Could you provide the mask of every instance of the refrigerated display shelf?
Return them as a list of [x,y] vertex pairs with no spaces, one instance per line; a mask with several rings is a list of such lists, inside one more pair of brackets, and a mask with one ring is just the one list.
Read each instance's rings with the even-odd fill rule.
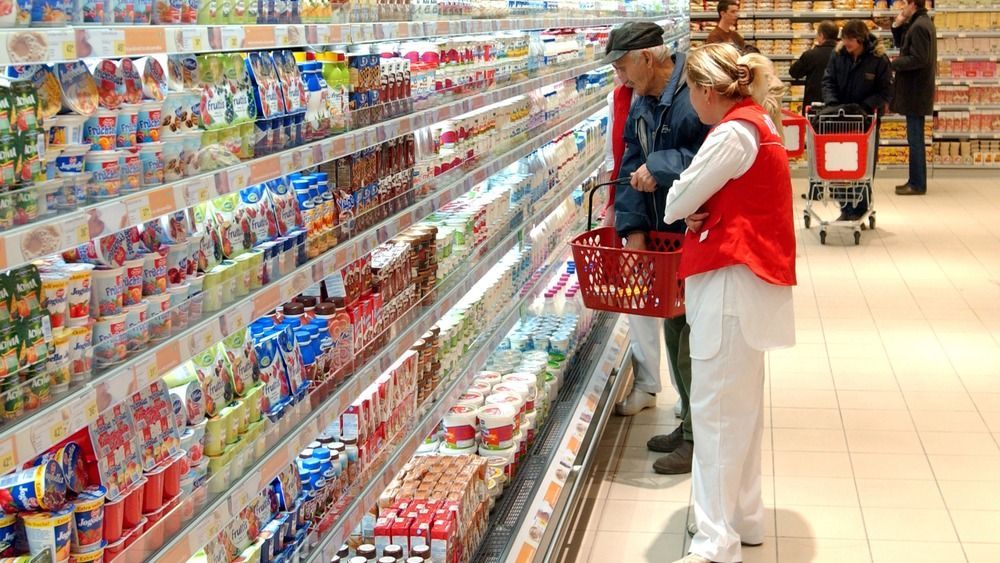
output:
[[964,111],[975,112],[979,110],[1000,110],[1000,104],[934,104],[934,111]]
[[1000,37],[1000,30],[985,31],[981,30],[973,31],[957,31],[945,30],[947,31],[937,30],[937,38],[944,38],[952,37],[963,38],[967,37],[976,38],[989,38]]
[[[63,251],[118,230],[104,225],[119,225],[125,217],[132,224],[149,220],[208,201],[213,198],[342,157],[430,125],[545,86],[578,76],[601,66],[600,61],[592,61],[551,72],[506,86],[479,93],[384,122],[245,162],[198,176],[186,178],[134,194],[119,197],[9,230],[0,235],[0,269],[12,268],[44,255]],[[42,232],[59,241],[54,248],[47,248],[38,253],[24,254],[22,244],[28,237]],[[678,34],[670,39],[677,41],[684,34]]]
[[[535,283],[521,293],[521,297],[512,303],[501,320],[482,332],[464,371],[449,384],[443,398],[432,406],[412,428],[400,447],[387,454],[361,491],[357,493],[343,513],[333,521],[326,536],[315,538],[317,547],[311,552],[302,556],[303,563],[318,563],[330,560],[361,520],[362,512],[375,505],[380,494],[404,465],[410,461],[418,446],[431,431],[439,425],[441,419],[460,394],[465,391],[481,367],[520,317],[520,309],[534,296],[533,292],[552,271],[553,265],[561,263],[568,253],[568,248],[563,246],[561,251],[555,252],[543,268]],[[426,402],[420,410],[427,408]]]
[[[464,296],[521,237],[522,233],[547,216],[571,194],[602,162],[603,158],[599,154],[581,165],[581,172],[560,185],[555,192],[530,215],[522,218],[521,223],[493,236],[487,246],[477,249],[463,269],[455,272],[435,290],[438,295],[437,301],[414,308],[424,308],[416,319],[395,323],[407,327],[387,346],[343,385],[301,420],[294,422],[295,428],[267,450],[271,453],[254,463],[237,482],[214,492],[208,506],[201,508],[199,517],[185,524],[173,541],[157,549],[152,559],[167,561],[184,561],[199,549],[227,523],[237,516],[250,499],[278,474],[316,436],[395,360]],[[126,550],[125,555],[143,553],[143,544],[137,543],[132,551]],[[164,522],[163,527],[174,523]]]
[[971,77],[967,78],[939,78],[936,82],[937,85],[952,85],[956,86],[965,85],[1000,85],[1000,77],[993,77],[989,78],[981,77]]
[[541,146],[568,124],[578,122],[602,108],[606,103],[602,95],[581,110],[545,125],[545,129],[534,134],[531,140],[504,154],[481,164],[457,180],[414,205],[358,234],[347,242],[304,264],[291,273],[192,325],[164,342],[141,353],[91,380],[0,431],[0,471],[22,465],[75,430],[92,422],[100,412],[122,398],[130,389],[147,387],[156,379],[206,347],[247,326],[250,322],[365,254],[495,173]]
[[23,34],[30,34],[37,41],[41,38],[40,50],[30,55],[12,57],[10,50],[0,51],[0,65],[65,62],[87,57],[107,58],[301,47],[324,45],[365,43],[388,40],[406,40],[434,36],[446,36],[566,27],[595,27],[639,20],[658,20],[670,17],[669,12],[657,15],[638,15],[631,17],[532,17],[386,22],[313,24],[180,25],[146,26],[131,25],[73,26],[46,29],[43,34],[37,29],[13,29],[0,31],[0,43],[5,45]]
[[[535,500],[540,494],[547,497],[550,490],[561,490],[569,475],[577,470],[572,462],[579,450],[579,443],[569,460],[558,455],[567,453],[564,440],[569,432],[588,390],[593,391],[599,387],[596,404],[608,408],[614,396],[614,384],[619,378],[609,369],[602,374],[601,385],[588,385],[594,372],[611,366],[600,361],[609,343],[619,351],[624,347],[625,339],[623,333],[612,339],[621,316],[607,313],[601,313],[596,316],[585,343],[566,372],[565,379],[544,426],[536,432],[535,441],[511,482],[505,486],[504,491],[491,512],[489,528],[480,546],[470,561],[474,563],[500,563],[507,561],[526,563],[533,559],[540,540],[528,540],[527,528],[538,526],[537,531],[543,533],[547,530],[531,519],[538,504]],[[562,479],[549,479],[555,472],[549,470],[561,468],[565,473]],[[555,506],[544,505],[542,509],[552,516]],[[601,415],[593,415],[590,420],[601,419]],[[618,357],[617,351],[610,356]]]

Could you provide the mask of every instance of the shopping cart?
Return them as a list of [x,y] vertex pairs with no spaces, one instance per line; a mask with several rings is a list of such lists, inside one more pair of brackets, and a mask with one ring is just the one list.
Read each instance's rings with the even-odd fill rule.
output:
[[598,184],[588,193],[588,230],[570,241],[584,305],[591,309],[655,317],[670,318],[684,314],[684,284],[678,273],[683,235],[653,231],[647,234],[647,251],[624,249],[622,240],[613,227],[592,228],[593,197],[599,188],[629,182],[630,178],[621,178],[615,181]]
[[[875,229],[875,212],[872,200],[872,192],[877,146],[877,115],[847,113],[842,109],[829,113],[817,113],[823,104],[816,104],[806,109],[809,171],[809,186],[803,218],[805,227],[810,228],[812,218],[816,220],[820,228],[819,233],[821,245],[826,243],[827,228],[833,227],[853,229],[855,245],[860,244],[862,226],[867,223],[871,229]],[[825,220],[813,209],[817,202],[858,205],[867,200],[869,209],[862,215],[853,220]]]

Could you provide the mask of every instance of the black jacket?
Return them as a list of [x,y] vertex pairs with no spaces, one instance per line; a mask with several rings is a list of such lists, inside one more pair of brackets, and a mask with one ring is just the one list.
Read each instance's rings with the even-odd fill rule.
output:
[[883,49],[874,36],[869,36],[864,45],[864,50],[856,61],[841,44],[836,49],[826,70],[823,80],[823,102],[828,105],[857,104],[870,113],[876,110],[882,113],[892,96],[892,76],[890,62]]
[[937,61],[936,29],[926,10],[918,10],[907,24],[892,28],[894,42],[900,50],[900,54],[891,64],[896,73],[895,84],[895,95],[892,102],[892,110],[902,115],[930,115],[933,110]]
[[644,164],[657,182],[657,190],[652,193],[640,192],[627,185],[617,187],[614,205],[616,214],[615,223],[618,234],[624,237],[633,232],[668,231],[683,233],[687,228],[682,220],[668,226],[663,221],[667,193],[674,182],[688,166],[708,134],[709,128],[701,122],[693,108],[684,76],[685,54],[673,54],[674,71],[660,97],[645,96],[636,98],[632,103],[624,133],[625,148],[619,177],[627,177]]
[[823,102],[822,89],[822,83],[825,72],[837,42],[832,40],[807,50],[791,65],[789,70],[790,76],[798,81],[804,78],[805,82],[803,108],[815,102]]

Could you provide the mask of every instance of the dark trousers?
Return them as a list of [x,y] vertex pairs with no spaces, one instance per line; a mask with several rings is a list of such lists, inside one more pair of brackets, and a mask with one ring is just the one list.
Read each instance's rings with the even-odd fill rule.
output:
[[925,115],[906,115],[906,124],[907,140],[909,148],[909,173],[908,184],[918,191],[926,191],[927,184],[926,161],[926,154],[924,136]]
[[665,342],[672,376],[676,384],[682,405],[683,432],[685,440],[693,440],[693,436],[690,403],[691,377],[691,362],[689,342],[690,328],[686,321],[686,315],[664,320],[664,330]]

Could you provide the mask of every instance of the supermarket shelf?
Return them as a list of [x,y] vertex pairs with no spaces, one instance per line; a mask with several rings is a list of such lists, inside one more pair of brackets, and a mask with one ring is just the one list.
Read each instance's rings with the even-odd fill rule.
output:
[[[879,140],[879,146],[908,146],[909,144],[906,139],[889,139],[883,138]],[[925,138],[925,144],[930,144],[933,140],[929,138]]]
[[937,30],[937,38],[946,38],[950,37],[965,38],[967,37],[972,38],[993,38],[995,37],[1000,38],[1000,30],[986,31],[967,31]]
[[908,169],[908,164],[879,164],[875,166],[877,170],[886,171],[900,170],[904,170]]
[[944,79],[940,78],[936,80],[936,85],[953,85],[957,86],[964,85],[1000,85],[1000,77],[987,78],[977,77],[968,77],[970,78],[952,79]]
[[[128,225],[146,221],[208,201],[218,196],[336,159],[427,126],[548,85],[572,78],[601,66],[599,62],[594,61],[551,72],[503,87],[486,91],[350,132],[197,176],[187,178],[133,194],[116,198],[9,230],[0,235],[0,269],[10,268],[42,256],[69,249],[104,235],[110,234]],[[50,240],[58,240],[57,244],[40,252],[25,253],[22,248],[24,242],[40,233]]]
[[944,13],[978,12],[991,11],[1000,10],[1000,4],[995,5],[960,6],[946,6],[936,7],[933,11]]
[[960,132],[952,132],[935,130],[933,134],[934,139],[981,139],[996,140],[1000,139],[1000,133],[982,133]]
[[585,344],[574,359],[544,426],[536,432],[535,442],[511,483],[507,484],[490,515],[489,528],[476,553],[470,560],[476,563],[501,563],[505,561],[547,561],[550,550],[560,548],[559,531],[571,521],[567,517],[583,485],[584,477],[594,459],[601,435],[613,409],[614,399],[627,378],[620,370],[628,370],[627,323],[623,315],[601,314],[596,316]]
[[569,123],[577,123],[605,106],[604,96],[598,96],[596,100],[578,112],[566,116],[533,135],[532,139],[510,152],[482,164],[413,206],[360,233],[355,237],[301,266],[297,270],[198,322],[166,341],[143,352],[38,410],[31,415],[0,431],[0,469],[22,465],[73,431],[92,422],[99,413],[121,399],[131,390],[146,387],[167,372],[206,347],[247,326],[254,320],[375,248],[495,173],[548,142],[553,134],[561,132]]
[[1000,104],[934,104],[934,111],[964,111],[975,112],[979,110],[1000,110]]
[[782,61],[784,60],[793,61],[799,58],[800,55],[790,54],[767,54],[767,57],[771,59],[771,60]]
[[[943,60],[956,61],[960,62],[967,61],[989,61],[996,62],[1000,60],[1000,56],[993,54],[980,54],[938,53],[938,59]],[[898,54],[898,50],[890,55],[894,56]]]
[[96,27],[74,27],[8,30],[0,31],[0,44],[6,45],[20,34],[30,34],[47,48],[33,56],[12,56],[9,50],[0,51],[0,65],[40,62],[54,63],[89,57],[99,58],[266,49],[361,43],[389,40],[402,40],[433,36],[442,36],[567,27],[591,27],[617,24],[638,19],[653,20],[668,18],[670,13],[657,16],[615,17],[538,17],[515,18],[321,24],[247,25],[187,25],[143,26],[115,25]]
[[468,367],[449,384],[442,399],[429,406],[429,400],[418,410],[426,412],[411,428],[405,439],[394,441],[403,444],[390,453],[384,455],[384,460],[376,464],[377,469],[367,478],[367,483],[342,513],[326,529],[330,531],[324,536],[310,537],[309,543],[318,545],[303,561],[313,563],[330,560],[339,547],[360,522],[364,511],[375,505],[380,494],[404,465],[409,462],[422,440],[438,425],[445,412],[451,407],[458,396],[466,390],[476,374],[519,317],[519,311],[534,295],[534,291],[568,253],[567,245],[559,245],[560,250],[551,255],[538,276],[535,284],[522,291],[519,298],[512,303],[500,320],[482,332],[476,345],[470,347],[470,353],[466,355],[467,361],[461,362]]
[[[534,214],[492,238],[488,250],[483,248],[470,255],[464,271],[457,271],[436,290],[440,296],[434,303],[428,305],[418,318],[387,347],[355,376],[317,407],[274,447],[236,482],[217,493],[213,502],[174,536],[174,540],[161,548],[153,558],[164,561],[185,561],[208,542],[215,533],[238,515],[251,499],[289,463],[294,460],[305,445],[312,440],[368,386],[468,292],[518,241],[520,232],[546,216],[598,167],[602,160],[599,154],[582,167],[586,171],[560,186],[552,199]],[[124,554],[139,554],[143,547],[136,543],[136,548]]]
[[1000,169],[1000,163],[996,163],[988,164],[984,163],[954,164],[944,164],[934,163],[930,166],[935,170],[965,170],[988,169]]

